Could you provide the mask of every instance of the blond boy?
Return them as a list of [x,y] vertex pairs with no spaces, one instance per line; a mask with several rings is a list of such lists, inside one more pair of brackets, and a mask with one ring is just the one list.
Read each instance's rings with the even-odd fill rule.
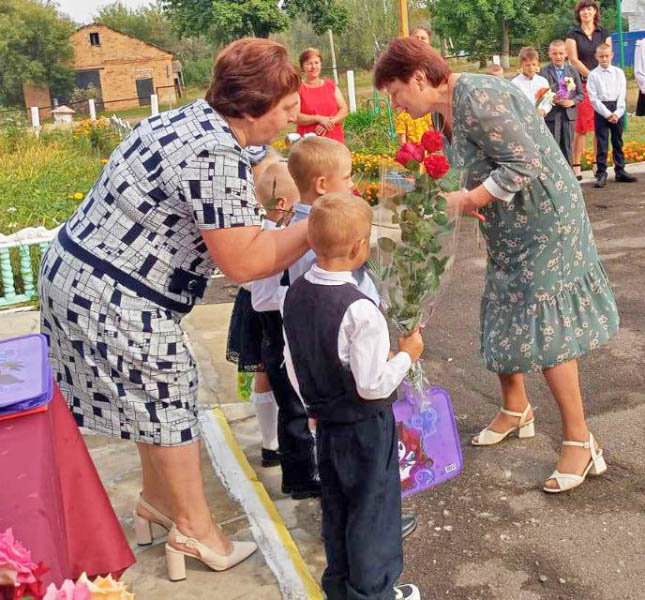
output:
[[[530,47],[525,47],[520,50],[519,56],[520,67],[522,72],[512,80],[512,83],[522,90],[534,106],[536,106],[537,96],[539,91],[545,88],[549,88],[549,82],[543,77],[537,74],[540,68],[539,54],[538,51]],[[540,103],[537,108],[540,115],[544,117],[551,109],[551,103],[546,101]]]
[[353,274],[363,266],[369,255],[369,240],[372,216],[369,206],[361,199],[351,195],[332,193],[319,198],[314,204],[309,219],[309,239],[318,261],[288,289],[282,305],[285,339],[285,359],[290,378],[307,408],[309,416],[317,419],[316,448],[322,495],[322,514],[327,567],[322,578],[322,587],[328,598],[362,598],[369,600],[396,598],[420,600],[418,589],[412,585],[395,586],[403,565],[401,538],[401,497],[397,447],[398,441],[391,405],[397,389],[413,360],[419,359],[424,344],[418,332],[399,340],[400,352],[391,358],[388,328],[384,317],[376,305],[360,292]]
[[559,39],[551,41],[549,49],[550,64],[544,67],[540,73],[548,82],[551,89],[556,92],[553,109],[545,117],[546,123],[568,162],[572,165],[572,144],[574,136],[578,110],[576,106],[584,100],[584,92],[580,76],[577,70],[566,62],[567,54],[565,42]]
[[615,178],[616,182],[632,183],[638,180],[625,171],[625,159],[623,151],[623,132],[625,119],[626,101],[626,78],[624,72],[619,68],[612,65],[613,53],[611,46],[607,44],[600,44],[596,49],[595,55],[599,65],[588,74],[587,87],[590,100],[595,112],[595,130],[597,142],[597,167],[595,187],[601,188],[605,186],[607,181],[607,160],[609,137],[611,135],[614,162]]
[[[328,193],[352,193],[354,186],[352,175],[352,161],[350,151],[341,143],[326,137],[306,137],[294,144],[289,156],[288,169],[298,189],[300,198],[294,205],[294,215],[290,222],[295,223],[309,217],[311,207],[318,198]],[[252,299],[254,309],[260,311],[277,310],[280,300],[286,289],[280,290],[280,276],[275,276],[254,283],[252,287]],[[294,283],[298,278],[310,269],[316,259],[315,250],[310,250],[288,269],[290,283]],[[359,281],[360,289],[379,306],[380,300],[375,286],[365,269],[356,274]]]

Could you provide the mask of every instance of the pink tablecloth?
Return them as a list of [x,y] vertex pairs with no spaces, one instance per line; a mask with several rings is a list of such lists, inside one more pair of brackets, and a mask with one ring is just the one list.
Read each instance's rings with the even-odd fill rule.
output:
[[59,584],[66,578],[76,579],[84,570],[90,576],[112,574],[119,577],[135,560],[91,459],[79,430],[57,386],[47,412],[21,417],[0,422],[0,532],[12,526],[16,538],[31,550],[33,559],[44,563],[51,570],[42,578],[46,584],[53,582]]

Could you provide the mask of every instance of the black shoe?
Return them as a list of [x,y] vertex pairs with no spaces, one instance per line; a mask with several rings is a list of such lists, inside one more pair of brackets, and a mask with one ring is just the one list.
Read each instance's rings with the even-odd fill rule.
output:
[[616,173],[615,177],[615,181],[617,182],[628,183],[633,183],[638,181],[637,178],[631,175],[624,171]]
[[594,186],[596,188],[604,188],[607,182],[607,174],[608,173],[604,172],[597,175],[596,180]]
[[320,484],[313,483],[303,486],[293,487],[282,483],[282,493],[289,495],[295,500],[300,500],[310,498],[316,498],[321,496]]
[[275,450],[270,450],[262,447],[262,467],[272,467],[280,465],[280,459],[279,452]]
[[417,525],[417,519],[415,513],[402,513],[401,521],[402,525],[401,537],[404,539],[409,535],[416,529]]
[[311,498],[318,498],[321,496],[321,492],[320,488],[313,488],[309,489],[306,489],[294,491],[290,493],[292,499],[297,500],[301,500]]
[[395,600],[420,600],[421,596],[419,591],[417,587],[411,584],[405,584],[403,585],[399,585],[394,587],[395,597],[394,595]]

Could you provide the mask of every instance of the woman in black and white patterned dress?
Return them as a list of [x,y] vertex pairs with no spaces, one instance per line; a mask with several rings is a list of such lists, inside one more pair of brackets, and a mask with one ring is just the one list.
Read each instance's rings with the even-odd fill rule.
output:
[[254,544],[233,544],[213,522],[203,493],[199,454],[199,426],[196,405],[198,382],[195,359],[184,342],[180,321],[203,293],[215,267],[239,283],[279,273],[307,250],[306,223],[276,232],[260,231],[251,167],[243,147],[267,143],[297,115],[299,77],[283,46],[269,40],[251,39],[235,42],[219,53],[207,99],[143,120],[115,151],[84,202],[64,226],[44,257],[40,281],[42,331],[49,338],[51,363],[59,385],[79,425],[137,443],[143,467],[143,491],[135,511],[138,542],[149,543],[153,522],[169,528],[168,561],[184,560],[181,552],[199,556],[214,569],[229,568],[256,550]]

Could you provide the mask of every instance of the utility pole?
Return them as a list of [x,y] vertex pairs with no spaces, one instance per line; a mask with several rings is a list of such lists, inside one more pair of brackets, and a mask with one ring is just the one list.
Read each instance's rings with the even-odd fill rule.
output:
[[409,36],[408,10],[408,4],[407,0],[398,0],[399,8],[399,15],[400,19],[399,26],[399,33],[400,37],[405,37]]
[[336,58],[334,42],[333,33],[331,29],[328,29],[327,33],[328,33],[331,57],[332,57],[332,65],[334,80],[337,87],[339,82]]

